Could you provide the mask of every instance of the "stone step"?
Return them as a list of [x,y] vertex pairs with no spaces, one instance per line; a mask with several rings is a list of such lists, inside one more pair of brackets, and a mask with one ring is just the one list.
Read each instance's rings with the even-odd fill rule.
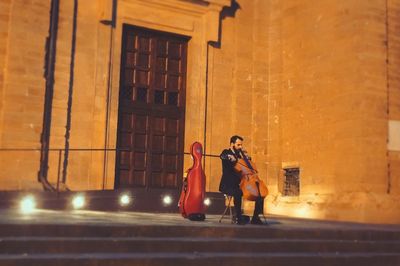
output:
[[203,252],[195,252],[163,253],[154,252],[150,253],[96,253],[84,254],[80,253],[62,254],[33,254],[11,255],[0,255],[0,265],[5,266],[23,266],[27,265],[32,266],[69,266],[73,265],[86,266],[101,266],[105,265],[132,266],[136,265],[157,266],[165,266],[188,265],[193,266],[216,265],[221,265],[240,266],[244,265],[261,266],[269,265],[278,266],[288,266],[292,265],[301,266],[331,266],[335,265],[339,266],[355,266],[359,265],[378,266],[396,266],[400,265],[400,258],[399,254],[387,253],[339,253],[335,252],[319,253],[315,252],[309,253],[261,253],[251,254],[244,252],[211,253]]
[[244,226],[233,225],[231,226],[224,225],[204,226],[201,222],[197,223],[194,222],[187,225],[99,225],[77,224],[4,224],[0,225],[0,237],[37,236],[62,237],[66,236],[71,237],[168,237],[217,237],[268,239],[326,239],[370,241],[396,241],[400,239],[400,231],[365,229],[343,228],[292,228],[248,225]]
[[181,252],[201,252],[218,253],[229,252],[264,253],[262,252],[275,253],[285,252],[292,253],[330,253],[334,252],[343,253],[360,253],[364,252],[369,253],[396,253],[400,255],[400,240],[396,241],[325,240],[317,239],[274,239],[270,238],[264,239],[240,238],[192,237],[2,237],[0,240],[0,255],[11,254],[39,254],[46,250],[46,254],[65,253],[109,253],[152,252],[174,253]]
[[220,216],[210,216],[203,222],[191,222],[176,214],[117,212],[71,211],[42,211],[29,215],[23,215],[10,211],[3,211],[3,217],[0,221],[0,266],[21,265],[38,265],[42,266],[53,265],[69,266],[73,265],[94,266],[111,265],[115,266],[126,265],[202,265],[227,265],[231,266],[242,265],[294,265],[298,266],[305,265],[336,265],[340,266],[369,265],[400,266],[400,228],[396,226],[364,225],[357,224],[310,221],[303,221],[281,218],[277,219],[269,218],[270,224],[266,226],[250,225],[241,226],[218,222]]

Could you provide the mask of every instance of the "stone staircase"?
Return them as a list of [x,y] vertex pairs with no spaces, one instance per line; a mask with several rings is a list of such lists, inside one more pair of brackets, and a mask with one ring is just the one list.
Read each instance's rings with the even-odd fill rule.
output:
[[0,225],[0,266],[19,265],[66,265],[85,265],[89,266],[112,265],[205,265],[270,265],[274,266],[285,265],[343,265],[380,265],[385,266],[400,265],[400,230],[343,227],[321,228],[317,226],[299,228],[287,226],[255,226],[251,225],[241,226],[226,224],[185,223],[180,225],[163,225],[151,223],[135,224],[86,224],[78,221],[74,224],[8,223]]

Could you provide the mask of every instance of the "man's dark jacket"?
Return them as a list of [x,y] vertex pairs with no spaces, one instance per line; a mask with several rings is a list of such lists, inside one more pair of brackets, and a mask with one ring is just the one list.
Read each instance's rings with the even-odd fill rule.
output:
[[239,186],[241,178],[239,174],[234,170],[234,166],[237,162],[231,162],[228,157],[228,155],[231,155],[238,159],[238,156],[230,149],[224,149],[221,154],[220,157],[222,161],[222,172],[223,172],[219,188],[220,191],[225,194],[232,195],[232,191],[239,189]]

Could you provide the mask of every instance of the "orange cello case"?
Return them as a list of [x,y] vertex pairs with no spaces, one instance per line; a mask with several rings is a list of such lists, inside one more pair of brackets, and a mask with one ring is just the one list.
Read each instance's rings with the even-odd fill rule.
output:
[[187,176],[184,180],[178,205],[180,212],[182,216],[190,220],[195,221],[201,221],[205,220],[205,208],[204,204],[205,192],[205,182],[206,178],[201,164],[202,152],[202,145],[198,142],[194,142],[191,146],[190,151],[193,161],[192,167],[187,170]]

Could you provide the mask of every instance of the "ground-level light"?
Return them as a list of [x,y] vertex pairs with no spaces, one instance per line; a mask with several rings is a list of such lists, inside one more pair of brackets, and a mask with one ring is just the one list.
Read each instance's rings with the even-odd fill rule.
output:
[[120,199],[119,197],[119,202],[121,206],[126,206],[130,204],[132,200],[129,194],[121,194]]
[[20,211],[25,214],[32,213],[36,208],[36,201],[34,197],[32,196],[26,196],[21,200],[20,205]]
[[165,195],[162,200],[165,206],[166,205],[170,205],[172,202],[173,201],[171,196],[169,195]]
[[204,201],[204,203],[206,206],[210,206],[211,204],[211,200],[208,198],[207,197]]
[[85,197],[82,195],[78,195],[74,196],[72,200],[72,204],[74,209],[80,209],[84,207],[85,205]]

